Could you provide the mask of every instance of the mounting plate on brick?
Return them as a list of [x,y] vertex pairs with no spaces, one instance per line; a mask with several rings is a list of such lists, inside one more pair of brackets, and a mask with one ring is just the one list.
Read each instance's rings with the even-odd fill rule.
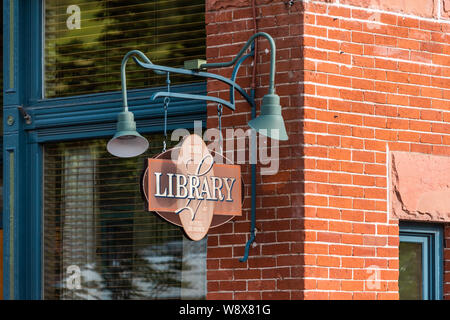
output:
[[184,61],[184,69],[191,70],[199,70],[203,69],[201,67],[202,64],[206,64],[206,60],[200,59],[192,59],[194,60],[190,60]]

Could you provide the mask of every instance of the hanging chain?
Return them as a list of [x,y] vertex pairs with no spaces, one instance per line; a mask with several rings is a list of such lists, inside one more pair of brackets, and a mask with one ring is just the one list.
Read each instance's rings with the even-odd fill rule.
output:
[[218,112],[218,120],[219,138],[219,146],[221,154],[223,154],[223,150],[222,145],[223,141],[222,140],[222,125],[221,121],[223,108],[222,104],[218,104],[217,110]]
[[167,143],[167,119],[168,107],[170,102],[170,98],[168,97],[167,96],[164,100],[164,134],[163,147],[163,151],[161,152],[165,152],[166,151]]
[[[169,97],[165,97],[164,102],[163,109],[164,107],[164,133],[163,148],[162,152],[165,152],[167,147],[167,119],[168,107],[170,102],[170,98]],[[171,73],[167,72],[166,85],[167,83],[167,91],[170,92],[170,74]]]

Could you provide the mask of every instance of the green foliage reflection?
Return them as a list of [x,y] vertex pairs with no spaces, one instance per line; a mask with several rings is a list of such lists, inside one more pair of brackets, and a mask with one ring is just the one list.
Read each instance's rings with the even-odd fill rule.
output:
[[[74,11],[67,10],[74,2],[67,0],[45,0],[45,97],[56,97],[110,91],[120,89],[120,66],[122,58],[129,50],[136,49],[143,51],[154,63],[171,66],[182,66],[185,59],[205,58],[205,42],[204,1],[196,0],[183,1],[179,0],[137,1],[99,0],[81,0],[77,2],[80,17],[79,28],[73,24]],[[130,64],[127,74],[130,88],[143,88],[164,84],[164,78]],[[171,78],[174,84],[193,80],[184,76],[179,75]]]
[[[163,135],[153,135],[149,137],[150,147],[146,154],[136,158],[122,159],[110,155],[106,150],[106,140],[96,140],[47,144],[44,149],[44,295],[45,299],[177,299],[182,298],[199,299],[205,296],[206,241],[193,242],[186,239],[179,228],[164,221],[154,214],[146,211],[140,188],[140,181],[145,159],[161,151]],[[73,267],[80,269],[80,288],[70,288],[72,274],[68,270]]]

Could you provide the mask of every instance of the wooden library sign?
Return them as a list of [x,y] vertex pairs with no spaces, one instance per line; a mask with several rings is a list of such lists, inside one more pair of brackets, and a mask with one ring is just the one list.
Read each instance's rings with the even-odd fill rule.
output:
[[242,214],[242,194],[241,169],[239,165],[215,163],[214,158],[200,136],[193,134],[184,138],[180,148],[172,149],[156,158],[150,158],[143,178],[143,189],[147,204],[148,211],[153,211],[169,222],[182,227],[189,238],[196,241],[203,239],[210,228],[218,226]]

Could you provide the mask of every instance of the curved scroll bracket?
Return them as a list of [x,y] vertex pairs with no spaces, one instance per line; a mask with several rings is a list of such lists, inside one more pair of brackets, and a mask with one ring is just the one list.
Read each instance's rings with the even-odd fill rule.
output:
[[245,56],[235,65],[232,78],[230,79],[213,73],[207,72],[189,70],[158,65],[152,63],[148,61],[144,62],[140,61],[135,55],[133,59],[140,67],[152,70],[159,74],[170,73],[189,75],[198,77],[215,79],[224,83],[230,86],[230,101],[228,101],[218,98],[206,95],[186,94],[162,91],[154,93],[151,99],[154,100],[160,97],[169,97],[209,101],[220,103],[234,111],[235,109],[235,89],[250,105],[254,105],[254,99],[241,87],[234,81],[238,70],[240,66],[248,57],[253,56],[253,51],[251,53]]
[[219,98],[205,95],[187,94],[178,93],[174,92],[165,92],[159,91],[161,92],[157,92],[152,95],[151,100],[154,100],[160,97],[167,97],[174,98],[199,100],[215,102],[226,106],[232,110],[234,111],[235,109],[235,105],[229,102]]

